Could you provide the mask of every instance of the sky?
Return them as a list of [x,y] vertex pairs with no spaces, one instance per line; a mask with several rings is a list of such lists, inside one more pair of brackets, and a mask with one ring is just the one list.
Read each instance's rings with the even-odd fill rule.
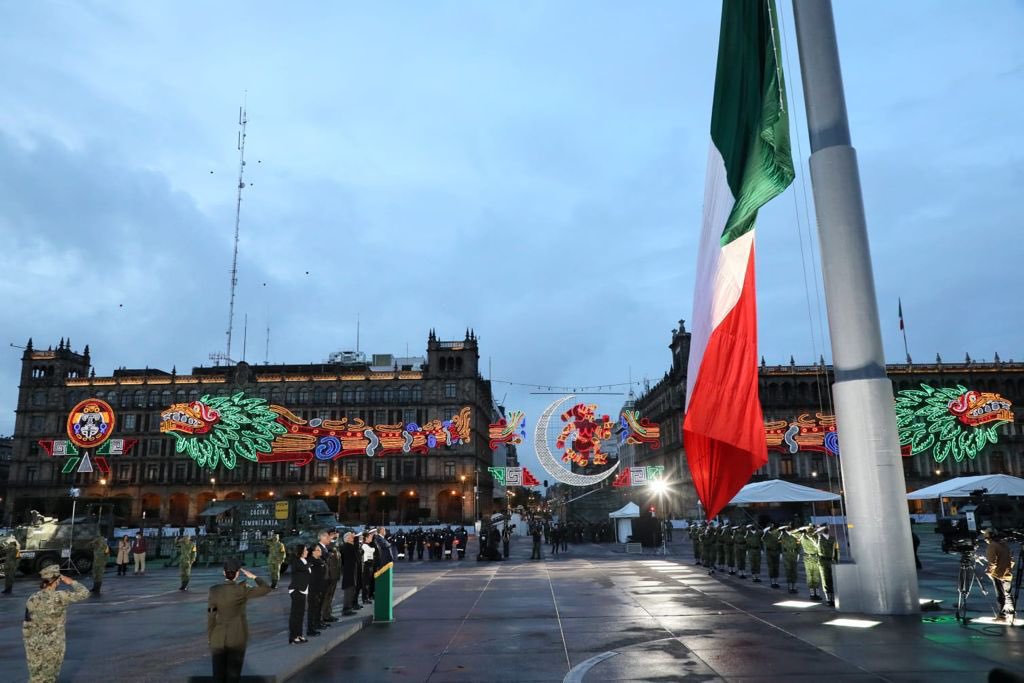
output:
[[[248,126],[233,356],[239,357],[246,315],[248,362],[323,362],[332,351],[354,348],[358,315],[363,352],[423,354],[431,327],[444,339],[461,339],[470,326],[480,339],[481,369],[495,380],[558,386],[657,381],[669,367],[671,330],[691,312],[720,12],[717,3],[511,2],[281,3],[263,2],[19,2],[0,1],[0,295],[0,434],[13,432],[21,349],[29,336],[41,348],[69,337],[75,350],[89,344],[97,374],[108,375],[118,366],[189,370],[225,348],[238,164],[238,105],[247,102]],[[836,2],[836,21],[853,141],[858,150],[886,354],[891,362],[903,359],[896,301],[901,297],[914,359],[1024,358],[1019,199],[1024,177],[1024,4],[1006,1],[985,3]],[[791,6],[781,2],[781,24],[798,179],[760,214],[757,250],[761,353],[770,364],[830,359],[806,166],[808,151]],[[495,398],[536,418],[549,398],[496,382]],[[616,412],[625,396],[601,396],[601,409]],[[536,465],[530,448],[522,448],[523,464]]]

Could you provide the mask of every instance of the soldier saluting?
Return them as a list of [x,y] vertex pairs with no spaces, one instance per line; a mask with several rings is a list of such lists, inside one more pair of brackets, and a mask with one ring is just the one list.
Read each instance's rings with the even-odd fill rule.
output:
[[[61,670],[66,648],[66,611],[69,604],[88,599],[90,592],[84,586],[68,577],[62,576],[58,565],[52,564],[40,570],[41,586],[39,591],[30,596],[26,604],[23,626],[23,633],[30,683],[56,681]],[[71,591],[57,591],[61,583],[70,587]]]
[[197,552],[195,544],[190,536],[185,535],[179,538],[177,543],[179,547],[179,565],[181,582],[180,591],[187,591],[191,576],[192,566],[196,559]]
[[267,554],[268,571],[270,576],[272,589],[276,589],[278,583],[280,579],[281,569],[285,559],[286,551],[284,544],[280,541],[278,533],[273,533],[267,541],[268,556]]
[[20,546],[17,539],[12,537],[8,541],[4,550],[5,585],[3,593],[8,595],[12,593],[14,578],[17,568]]

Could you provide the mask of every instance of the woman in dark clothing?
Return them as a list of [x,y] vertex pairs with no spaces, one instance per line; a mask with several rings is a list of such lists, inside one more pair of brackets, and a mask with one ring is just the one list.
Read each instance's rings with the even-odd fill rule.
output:
[[330,626],[321,622],[323,597],[326,584],[326,566],[322,556],[322,547],[318,544],[310,546],[307,558],[310,573],[309,584],[309,592],[307,598],[307,636],[314,636],[319,635],[322,629]]
[[305,545],[299,545],[294,548],[294,553],[291,563],[291,582],[288,589],[291,601],[289,620],[289,643],[294,644],[308,642],[302,633],[304,613],[306,608],[306,599],[309,592],[310,569],[306,558],[308,551]]
[[361,574],[360,549],[354,544],[354,535],[351,531],[344,535],[344,541],[341,546],[342,566],[342,573],[341,586],[343,590],[343,615],[352,615],[356,609],[357,597],[357,584],[358,578]]

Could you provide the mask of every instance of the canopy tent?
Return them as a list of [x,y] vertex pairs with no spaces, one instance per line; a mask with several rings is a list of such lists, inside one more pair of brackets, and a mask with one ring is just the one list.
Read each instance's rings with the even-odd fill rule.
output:
[[969,497],[973,490],[986,489],[988,494],[999,495],[1024,496],[1024,479],[1002,474],[991,474],[959,477],[953,478],[912,492],[907,495],[908,500],[914,500],[944,498],[960,498]]
[[780,480],[770,480],[746,484],[728,504],[735,505],[758,503],[785,502],[818,502],[838,500],[841,496],[829,492]]
[[632,519],[639,519],[640,513],[639,505],[629,502],[619,510],[609,513],[609,518],[615,520],[616,540],[621,543],[625,543],[633,534]]
[[228,503],[215,503],[197,515],[201,517],[216,516],[233,509],[235,505]]

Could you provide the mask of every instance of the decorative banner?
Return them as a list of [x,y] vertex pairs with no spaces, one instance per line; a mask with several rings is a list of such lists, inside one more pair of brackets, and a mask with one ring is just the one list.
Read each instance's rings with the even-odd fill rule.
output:
[[536,424],[534,434],[534,445],[538,460],[551,477],[560,482],[572,486],[586,486],[598,483],[610,477],[618,467],[617,463],[603,472],[595,475],[585,475],[572,472],[561,466],[553,455],[548,444],[547,435],[548,425],[553,414],[560,406],[575,397],[572,394],[557,399],[547,407]]
[[639,411],[633,410],[624,410],[619,418],[620,436],[620,444],[648,444],[653,448],[657,449],[661,447],[659,424],[650,422],[647,418],[639,418]]
[[85,449],[98,447],[112,435],[116,420],[114,412],[109,404],[100,399],[90,398],[80,402],[72,409],[67,418],[66,429],[69,438],[77,447]]
[[507,419],[500,419],[497,423],[489,424],[489,448],[495,451],[500,444],[509,444],[516,445],[521,444],[526,436],[525,429],[525,414],[521,411],[510,411]]
[[563,462],[569,462],[582,466],[607,464],[607,454],[601,450],[601,440],[610,438],[614,424],[607,415],[597,416],[597,405],[578,403],[561,415],[561,420],[568,423],[561,431],[556,441],[556,449],[566,448],[562,456]]
[[941,463],[951,455],[957,463],[967,458],[973,459],[989,443],[995,444],[998,440],[997,428],[1000,424],[1013,422],[1012,402],[995,393],[974,391],[960,385],[953,388],[936,388],[922,383],[921,390],[905,390],[898,392],[896,399],[896,414],[901,446],[909,447],[911,456],[931,450],[935,462]]
[[769,421],[764,425],[768,450],[792,454],[802,451],[812,451],[838,455],[839,449],[835,416],[816,412],[814,418],[805,413],[798,416],[794,422],[788,422],[784,420]]
[[186,453],[202,467],[215,468],[221,464],[230,469],[237,465],[239,457],[258,463],[289,462],[297,466],[307,465],[314,459],[327,461],[351,455],[375,456],[402,453],[427,453],[430,449],[469,443],[471,438],[470,407],[465,407],[449,421],[434,420],[422,426],[413,423],[369,426],[359,419],[326,420],[319,418],[304,420],[283,407],[239,392],[227,397],[202,396],[200,400],[185,404],[175,404],[162,411],[161,432],[174,435],[176,452]]
[[57,440],[53,439],[45,439],[37,442],[44,451],[51,457],[55,456],[78,455],[79,451],[75,447],[70,441],[61,439]]
[[664,466],[636,466],[622,470],[612,483],[613,487],[636,486],[640,486],[662,478]]
[[98,449],[97,453],[101,455],[127,455],[138,443],[138,439],[111,438]]
[[526,467],[488,467],[488,471],[492,475],[499,486],[520,486],[524,487],[539,486],[540,482],[532,475]]

